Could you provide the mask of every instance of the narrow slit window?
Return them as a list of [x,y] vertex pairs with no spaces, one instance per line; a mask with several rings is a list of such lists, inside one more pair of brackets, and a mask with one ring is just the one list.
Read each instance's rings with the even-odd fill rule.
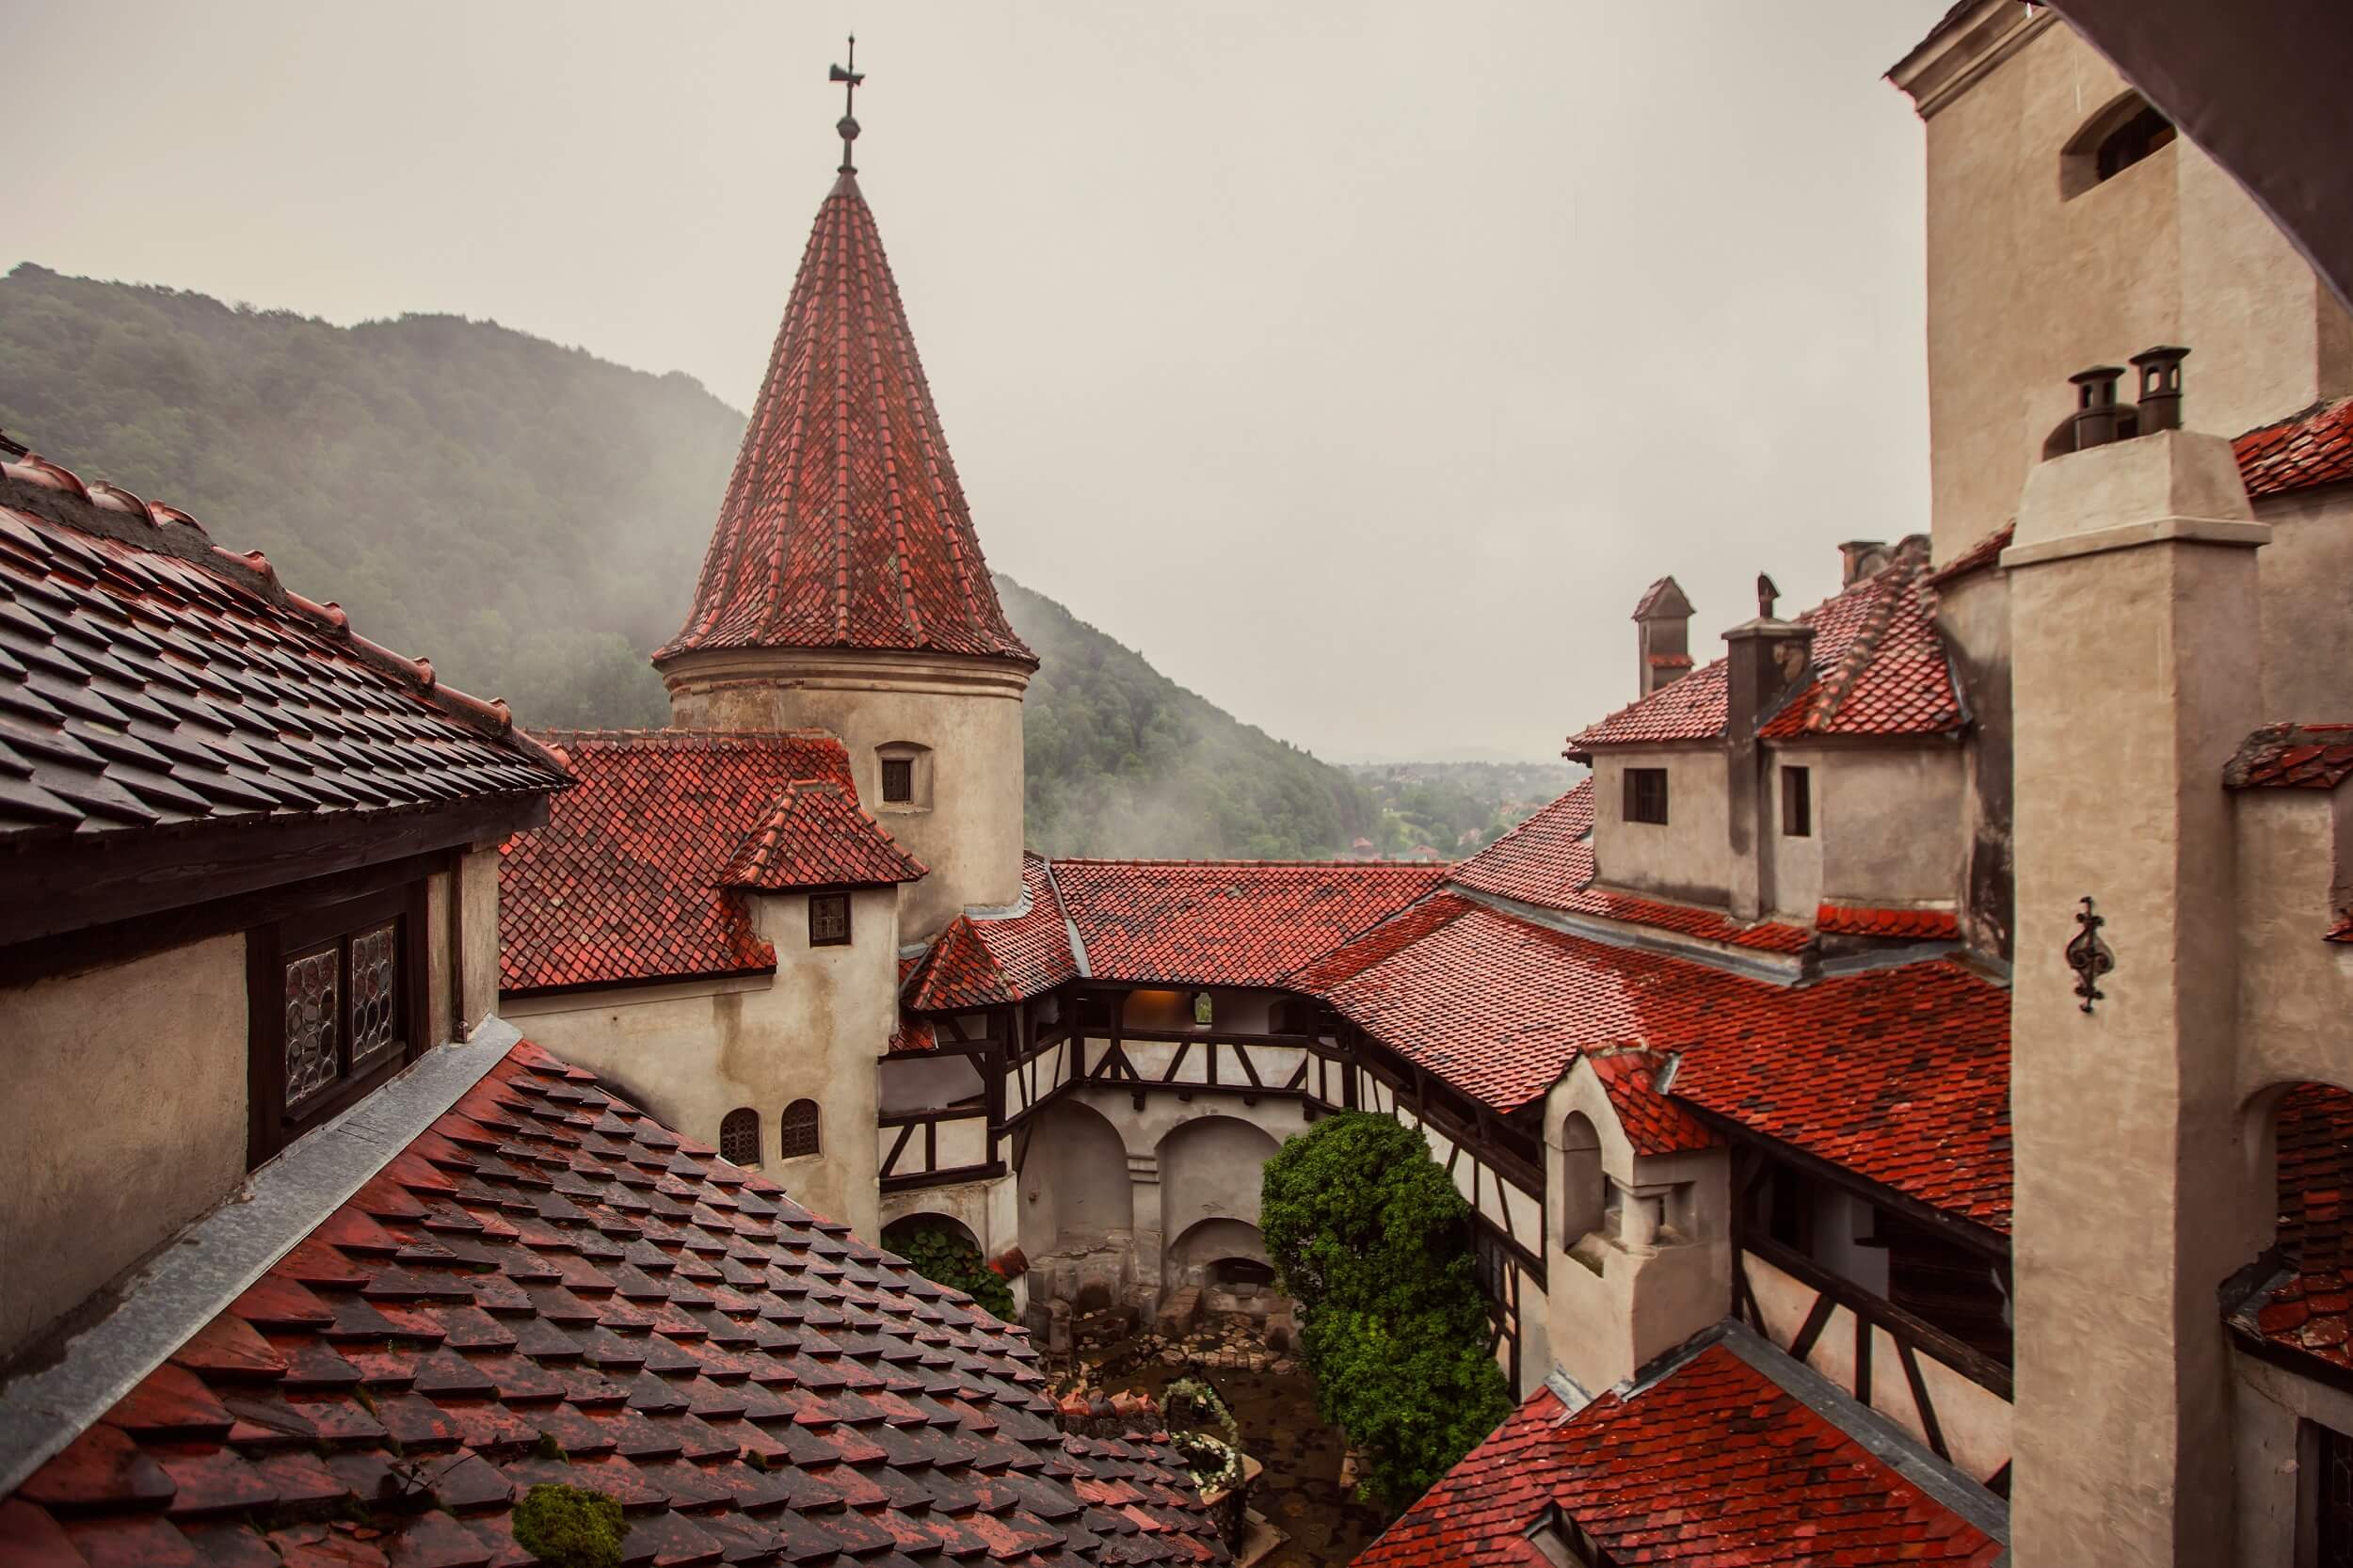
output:
[[816,893],[809,896],[808,909],[809,941],[811,946],[846,945],[852,941],[850,902],[848,893]]
[[886,803],[910,804],[914,797],[914,764],[912,759],[884,759],[881,763],[882,797]]
[[821,1144],[818,1103],[809,1099],[799,1099],[788,1106],[779,1121],[779,1159],[790,1159],[821,1153]]
[[1810,837],[1812,832],[1810,769],[1806,767],[1785,767],[1781,769],[1782,791],[1782,824],[1785,836],[1799,838]]
[[1624,819],[1629,822],[1666,825],[1669,820],[1668,775],[1665,768],[1628,768],[1625,776]]
[[759,1112],[751,1108],[737,1108],[722,1118],[719,1144],[722,1158],[734,1164],[746,1166],[755,1164],[760,1160],[760,1145]]

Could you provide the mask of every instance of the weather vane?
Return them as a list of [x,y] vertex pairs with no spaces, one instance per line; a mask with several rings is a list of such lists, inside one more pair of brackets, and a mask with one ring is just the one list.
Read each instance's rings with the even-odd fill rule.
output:
[[859,126],[854,116],[855,92],[864,79],[864,74],[855,70],[855,35],[850,35],[848,41],[849,66],[832,65],[829,69],[829,81],[845,84],[845,113],[836,127],[843,142],[843,154],[839,173],[855,173],[851,146],[859,134]]

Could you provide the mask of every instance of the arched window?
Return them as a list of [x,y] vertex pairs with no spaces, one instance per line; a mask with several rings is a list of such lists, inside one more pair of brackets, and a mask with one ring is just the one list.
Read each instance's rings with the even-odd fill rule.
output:
[[739,1165],[751,1165],[759,1162],[760,1151],[760,1118],[756,1111],[748,1107],[732,1110],[722,1120],[719,1141],[721,1158]]
[[1603,1227],[1606,1187],[1598,1134],[1592,1121],[1582,1113],[1573,1112],[1565,1119],[1561,1131],[1561,1246],[1572,1250],[1586,1234]]
[[2070,199],[2113,178],[2176,140],[2177,129],[2163,114],[2137,92],[2126,92],[2088,120],[2061,152],[2061,198]]
[[1214,1006],[1212,998],[1208,991],[1194,992],[1191,1000],[1191,1007],[1193,1024],[1198,1027],[1209,1027],[1214,1022]]
[[793,1102],[786,1109],[779,1122],[779,1159],[789,1159],[818,1154],[821,1150],[818,1103],[809,1099],[801,1099]]

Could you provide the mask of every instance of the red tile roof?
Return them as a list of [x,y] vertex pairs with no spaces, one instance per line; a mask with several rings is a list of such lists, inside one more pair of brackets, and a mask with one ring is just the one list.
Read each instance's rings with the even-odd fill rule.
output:
[[1476,856],[1455,867],[1450,879],[1457,886],[1545,907],[1561,907],[1563,900],[1582,889],[1593,879],[1593,866],[1590,847],[1582,847],[1594,826],[1593,782],[1589,776],[1558,800],[1519,824]]
[[1822,904],[1817,910],[1816,930],[1824,934],[1918,940],[1958,940],[1959,935],[1958,916],[1952,911],[1925,909],[1880,908]]
[[938,936],[903,986],[903,1005],[920,1011],[951,1011],[999,1005],[1035,997],[1078,975],[1063,909],[1044,859],[1032,854],[1024,855],[1024,909],[1019,915],[997,919],[956,918]]
[[2225,768],[2224,782],[2229,789],[2286,788],[2332,790],[2353,775],[2353,724],[2322,724],[2301,725],[2279,723],[2253,730]]
[[72,836],[86,843],[149,827],[395,810],[505,795],[525,798],[564,785],[558,760],[512,727],[506,709],[437,684],[429,661],[406,659],[354,633],[343,610],[288,592],[264,557],[220,550],[186,514],[102,483],[88,488],[66,470],[32,456],[0,464],[0,844]]
[[[1927,547],[1915,538],[1899,546],[1888,566],[1798,618],[1815,630],[1811,656],[1814,679],[1764,724],[1759,733],[1774,739],[1812,734],[1867,736],[1944,734],[1959,729],[1965,714],[1923,585]],[[1571,737],[1567,749],[1574,755],[1597,746],[1643,744],[1718,738],[1723,733],[1727,713],[1724,662],[1720,659]]]
[[718,878],[722,887],[771,892],[814,888],[896,885],[928,875],[927,867],[897,844],[886,830],[858,806],[854,791],[835,782],[804,781],[788,784],[746,835]]
[[1270,987],[1296,969],[1431,891],[1449,873],[1447,864],[1337,861],[1136,861],[1058,859],[1050,867],[1064,907],[1076,926],[1093,976],[1107,980]]
[[1604,1394],[1573,1416],[1550,1389],[1540,1390],[1354,1560],[1354,1568],[1529,1568],[1540,1561],[1527,1534],[1557,1504],[1614,1563],[1707,1565],[1759,1564],[1992,1564],[2005,1548],[1905,1479],[1861,1444],[1720,1343],[1632,1395]]
[[1997,564],[2000,556],[2013,542],[2015,527],[2014,519],[1977,541],[1944,566],[1929,573],[1924,582],[1927,586],[1936,588],[1960,578]]
[[1580,1053],[1631,1046],[1682,1056],[1670,1090],[1675,1097],[1827,1160],[1926,1203],[1999,1230],[2008,1228],[2011,1167],[2008,1105],[2009,994],[1951,963],[1932,960],[1787,987],[1735,975],[1699,962],[1570,936],[1462,899],[1442,895],[1298,972],[1291,984],[1324,1000],[1384,1045],[1496,1110],[1510,1112],[1544,1095]]
[[2251,498],[2260,498],[2303,488],[2353,480],[2353,396],[2320,403],[2296,415],[2241,435],[2233,443],[2243,481]]
[[791,1202],[774,1182],[733,1167],[602,1091],[595,1079],[524,1043],[232,1305],[0,1506],[0,1549],[45,1548],[57,1563],[330,1563],[345,1568],[508,1568],[530,1560],[513,1542],[512,1503],[543,1481],[594,1489],[622,1502],[626,1563],[921,1561],[1188,1563],[1225,1560],[1179,1458],[1153,1435],[1085,1439],[1060,1432],[1030,1342],[971,1303]]
[[761,971],[775,968],[775,952],[754,933],[745,904],[720,885],[749,837],[767,824],[790,784],[818,780],[854,791],[846,755],[838,740],[817,731],[743,733],[660,730],[551,733],[547,738],[567,753],[579,785],[557,799],[546,827],[510,839],[501,853],[503,984],[507,991]]
[[776,646],[919,650],[1011,660],[1034,667],[1037,660],[1006,621],[990,578],[872,216],[853,176],[845,172],[820,207],[683,628],[657,660],[698,649]]
[[2341,1368],[2353,1369],[2353,1093],[2310,1082],[2292,1089],[2281,1100],[2276,1114],[2278,1200],[2276,1239],[2289,1273],[2255,1312],[2256,1331],[2276,1345],[2302,1352]]
[[1721,1141],[1687,1109],[1656,1087],[1656,1080],[1669,1059],[1657,1052],[1635,1049],[1599,1051],[1587,1056],[1635,1153],[1647,1156],[1700,1149],[1717,1145]]

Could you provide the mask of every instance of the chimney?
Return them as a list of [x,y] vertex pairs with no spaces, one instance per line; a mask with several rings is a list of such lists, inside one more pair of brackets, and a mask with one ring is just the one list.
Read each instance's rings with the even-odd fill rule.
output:
[[1633,615],[1638,630],[1638,696],[1645,696],[1689,673],[1693,662],[1689,652],[1689,624],[1693,609],[1673,578],[1670,576],[1655,581],[1640,599]]
[[1885,541],[1854,540],[1844,543],[1839,547],[1842,557],[1842,589],[1865,578],[1875,574],[1886,566],[1890,558],[1889,548]]
[[2074,374],[2069,380],[2078,388],[2078,405],[2072,418],[2074,451],[2081,451],[2110,443],[2119,439],[2124,411],[2119,404],[2117,384],[2124,373],[2122,367],[2096,366]]
[[1770,796],[1763,779],[1763,753],[1757,743],[1757,730],[1788,695],[1801,688],[1809,667],[1813,628],[1778,618],[1773,613],[1777,590],[1769,576],[1758,576],[1758,617],[1726,632],[1726,706],[1727,824],[1732,871],[1727,901],[1735,920],[1757,919],[1763,907],[1765,807]]
[[2184,347],[2160,345],[2133,356],[2130,362],[2139,372],[2137,433],[2143,435],[2182,427],[2183,400],[2182,361],[2191,350]]

